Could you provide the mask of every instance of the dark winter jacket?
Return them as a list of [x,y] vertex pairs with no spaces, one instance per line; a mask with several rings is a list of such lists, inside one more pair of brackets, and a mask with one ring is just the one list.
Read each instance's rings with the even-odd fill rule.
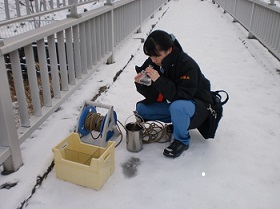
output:
[[182,99],[189,100],[198,100],[202,101],[205,105],[212,104],[212,100],[210,92],[210,84],[209,80],[205,78],[200,69],[198,65],[192,58],[182,51],[176,47],[174,47],[171,53],[165,57],[162,63],[162,68],[164,69],[164,73],[160,72],[160,67],[154,64],[150,58],[147,59],[144,64],[140,67],[136,67],[136,70],[138,73],[142,70],[146,69],[150,64],[159,72],[160,76],[151,86],[146,86],[141,84],[135,83],[138,92],[144,96],[145,98],[144,102],[150,103],[155,101],[161,102],[165,100],[165,99],[171,102]]

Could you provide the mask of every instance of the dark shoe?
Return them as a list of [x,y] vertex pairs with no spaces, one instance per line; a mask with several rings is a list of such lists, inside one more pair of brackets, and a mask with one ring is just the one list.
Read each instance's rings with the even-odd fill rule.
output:
[[188,149],[189,147],[189,145],[184,144],[181,142],[177,140],[174,140],[168,147],[164,149],[163,155],[167,156],[168,157],[175,158],[180,156],[183,152],[184,151]]

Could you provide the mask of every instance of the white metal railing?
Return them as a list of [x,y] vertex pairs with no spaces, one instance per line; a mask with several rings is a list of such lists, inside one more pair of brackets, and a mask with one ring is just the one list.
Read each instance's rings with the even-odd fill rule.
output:
[[39,18],[33,18],[29,20],[25,20],[18,22],[17,22],[0,27],[0,39],[4,39],[20,34],[46,25],[56,22],[57,21],[52,19],[48,20],[43,20]]
[[60,9],[64,9],[74,4],[76,4],[80,5],[86,3],[95,2],[101,0],[31,0],[4,0],[4,5],[0,5],[6,10],[4,10],[5,14],[5,19],[3,20],[8,20],[21,17],[42,12],[47,12],[57,11]]
[[234,18],[234,21],[237,21],[245,27],[249,32],[248,37],[258,39],[266,48],[280,60],[280,7],[276,6],[275,1],[266,2],[258,0],[216,0],[212,1],[219,5]]
[[[80,87],[87,78],[104,62],[112,63],[114,60],[114,49],[127,37],[133,32],[140,31],[142,22],[150,16],[163,5],[167,3],[167,0],[125,0],[113,2],[107,0],[107,4],[96,9],[80,14],[75,13],[75,10],[71,10],[71,14],[65,19],[10,38],[5,39],[0,42],[0,116],[1,120],[0,127],[0,165],[3,165],[5,172],[12,172],[17,170],[23,163],[21,154],[20,145],[35,130],[76,90]],[[17,129],[12,107],[13,103],[10,90],[12,86],[15,90],[20,120],[20,127]],[[25,91],[25,80],[28,78],[30,93],[27,95]],[[8,79],[8,75],[13,77],[13,83]],[[23,71],[29,76],[24,79]],[[37,81],[40,76],[41,82]]]
[[[55,1],[51,0],[25,0],[26,3],[23,4],[23,1],[14,0],[12,1],[4,1],[5,7],[5,11],[0,11],[6,13],[6,19],[0,21],[0,38],[2,39],[11,37],[35,28],[41,27],[48,24],[52,23],[58,20],[65,19],[66,16],[58,14],[63,14],[67,13],[67,11],[79,8],[80,12],[83,8],[86,11],[90,10],[99,6],[103,6],[106,0],[59,0]],[[23,10],[25,12],[19,12]]]

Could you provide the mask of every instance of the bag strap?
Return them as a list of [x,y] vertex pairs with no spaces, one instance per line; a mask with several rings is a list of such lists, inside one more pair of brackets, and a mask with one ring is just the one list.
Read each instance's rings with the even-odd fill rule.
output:
[[226,95],[226,99],[223,101],[221,101],[221,105],[223,105],[227,103],[229,99],[229,97],[228,93],[224,90],[216,90],[218,91],[214,91],[217,96],[221,99],[222,99],[222,96],[218,93],[225,93]]

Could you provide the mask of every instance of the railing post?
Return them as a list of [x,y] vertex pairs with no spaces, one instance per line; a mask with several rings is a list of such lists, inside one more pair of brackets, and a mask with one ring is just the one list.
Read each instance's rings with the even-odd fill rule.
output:
[[252,10],[251,14],[249,27],[248,30],[249,31],[248,38],[250,39],[255,38],[251,31],[252,30],[253,22],[254,15],[255,11],[255,3],[256,5],[255,0],[253,3]]
[[38,12],[40,12],[39,6],[40,8],[39,3],[39,1],[37,0],[35,0],[35,10],[36,14]]
[[70,10],[70,14],[67,15],[68,18],[80,18],[81,16],[81,14],[78,14],[77,9],[77,1],[79,0],[69,0],[68,4],[71,5],[73,5]]
[[233,11],[234,17],[233,18],[233,22],[237,22],[236,15],[237,5],[237,1],[239,0],[235,0],[234,9],[234,13]]
[[9,156],[2,156],[2,153],[0,153],[0,160],[2,157],[4,170],[2,173],[4,174],[16,171],[23,164],[19,141],[18,138],[12,105],[8,79],[7,74],[4,57],[0,55],[0,82],[1,86],[0,91],[0,116],[1,120],[0,127],[0,147],[9,148]]
[[276,0],[270,0],[270,1],[269,5],[274,6],[276,6],[275,1]]
[[[17,0],[15,1],[16,5],[16,11],[17,17],[21,17],[20,4],[20,0]],[[8,1],[9,0],[7,0],[7,1]]]
[[153,15],[152,13],[151,18],[154,18],[155,10],[155,0],[153,0]]
[[142,6],[143,8],[142,0],[139,0],[139,5],[140,3],[139,8],[140,6],[139,11],[140,12],[139,17],[140,25],[138,31],[137,29],[137,33],[141,33],[142,31],[142,22],[143,14],[143,10]]
[[[5,10],[6,20],[9,20],[10,19],[10,15],[9,10],[8,0],[4,0],[4,4]],[[18,9],[18,8],[17,7],[17,9]]]
[[223,13],[226,13],[228,11],[226,10],[227,4],[227,0],[225,0],[224,9]]
[[[111,51],[112,49],[112,54],[107,60],[107,64],[113,64],[115,62],[114,53],[115,40],[114,35],[115,37],[114,28],[114,10],[112,7],[111,12],[111,21],[110,19],[111,25],[110,23],[111,29],[110,27],[111,32],[110,30],[111,36],[111,41],[110,41],[112,45]],[[112,5],[112,0],[106,0],[108,1],[104,4],[107,5],[112,6],[113,4]]]

